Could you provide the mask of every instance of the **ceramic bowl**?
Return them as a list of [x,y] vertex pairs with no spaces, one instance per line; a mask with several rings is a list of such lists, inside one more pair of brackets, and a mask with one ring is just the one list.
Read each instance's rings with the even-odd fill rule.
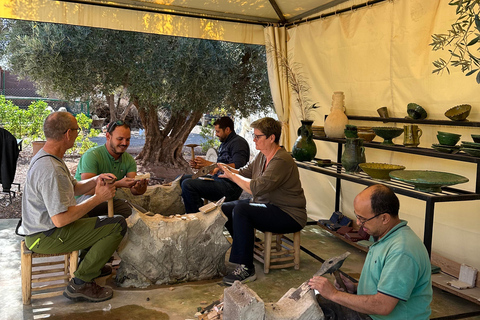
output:
[[315,136],[325,137],[324,127],[322,126],[312,126],[312,131]]
[[462,121],[466,120],[466,119],[470,113],[471,109],[471,105],[466,104],[462,104],[456,106],[449,109],[445,112],[445,116],[450,119],[454,121]]
[[357,134],[358,138],[360,138],[364,139],[365,142],[371,142],[376,136],[375,132],[371,131],[372,132],[366,131],[358,131]]
[[358,165],[364,172],[374,179],[381,180],[390,180],[390,178],[389,174],[391,171],[398,170],[404,170],[405,166],[389,164],[381,163],[362,163]]
[[461,135],[457,134],[450,133],[438,131],[437,138],[440,144],[443,145],[454,146],[460,139]]
[[474,142],[476,143],[480,143],[480,135],[478,135],[472,134],[471,136]]
[[401,135],[402,134],[404,130],[403,128],[391,127],[373,127],[373,131],[374,131],[376,135],[377,135],[385,140],[381,144],[386,144],[393,145],[393,143],[392,139],[397,137]]
[[413,119],[417,119],[422,120],[426,118],[427,117],[427,113],[424,108],[419,105],[415,103],[409,103],[407,106],[407,114]]

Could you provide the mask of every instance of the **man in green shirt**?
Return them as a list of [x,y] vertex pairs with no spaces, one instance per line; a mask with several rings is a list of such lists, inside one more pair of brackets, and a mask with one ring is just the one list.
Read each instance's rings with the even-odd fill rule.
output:
[[[115,175],[117,179],[115,183],[115,188],[129,188],[133,195],[140,195],[144,194],[147,188],[147,179],[137,181],[134,179],[136,175],[137,169],[134,158],[126,151],[130,143],[131,133],[129,125],[125,121],[118,120],[107,125],[106,140],[106,144],[89,149],[80,159],[75,176],[76,181],[86,180],[101,173],[111,173]],[[123,200],[117,199],[114,202],[114,213],[127,217],[131,214],[131,209]],[[88,213],[90,217],[105,213],[102,207],[97,210],[93,210]],[[92,195],[87,194],[77,199],[77,202],[80,203]]]
[[369,187],[356,196],[354,203],[355,216],[360,227],[373,237],[375,242],[371,245],[364,264],[358,285],[343,277],[348,292],[341,291],[336,288],[324,277],[313,277],[309,282],[310,287],[319,291],[321,296],[320,301],[322,308],[333,310],[339,317],[348,314],[348,319],[429,319],[431,312],[430,305],[432,298],[431,267],[429,256],[420,238],[407,226],[407,222],[398,218],[399,200],[390,188],[380,183]]

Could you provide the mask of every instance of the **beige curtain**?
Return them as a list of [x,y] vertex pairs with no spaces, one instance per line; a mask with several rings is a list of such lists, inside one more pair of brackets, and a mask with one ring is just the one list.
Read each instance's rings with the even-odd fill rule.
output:
[[287,33],[285,27],[279,27],[269,26],[264,29],[267,59],[269,81],[274,105],[278,118],[282,123],[282,133],[280,141],[280,145],[283,145],[289,152],[291,149],[289,134],[289,126],[290,98],[288,84],[286,76],[279,65],[279,59],[282,55],[286,58],[287,54]]

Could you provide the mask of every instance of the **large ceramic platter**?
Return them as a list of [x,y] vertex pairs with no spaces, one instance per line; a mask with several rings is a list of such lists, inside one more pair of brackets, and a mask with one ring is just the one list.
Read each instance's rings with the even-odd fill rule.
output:
[[469,179],[463,176],[455,174],[445,172],[441,172],[424,170],[401,170],[390,172],[390,178],[401,181],[415,186],[415,190],[430,192],[441,192],[441,186],[452,185],[469,182]]
[[466,141],[462,141],[462,145],[461,145],[462,147],[473,148],[480,149],[480,143],[470,142]]

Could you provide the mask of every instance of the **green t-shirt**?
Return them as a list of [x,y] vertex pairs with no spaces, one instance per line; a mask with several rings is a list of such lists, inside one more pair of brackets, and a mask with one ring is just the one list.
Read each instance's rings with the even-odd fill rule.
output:
[[378,241],[371,245],[364,264],[357,289],[357,295],[374,295],[378,292],[400,299],[391,313],[385,316],[375,315],[370,315],[372,319],[387,319],[391,320],[402,319],[408,320],[413,319],[417,320],[428,319],[431,313],[430,305],[432,298],[431,268],[429,256],[423,243],[408,225],[403,220]]
[[113,173],[117,178],[119,180],[125,177],[130,172],[136,172],[137,170],[136,163],[133,157],[126,152],[116,161],[109,153],[105,145],[101,145],[90,149],[80,158],[75,175],[75,180],[80,181],[82,173],[92,173],[96,174],[107,173]]

